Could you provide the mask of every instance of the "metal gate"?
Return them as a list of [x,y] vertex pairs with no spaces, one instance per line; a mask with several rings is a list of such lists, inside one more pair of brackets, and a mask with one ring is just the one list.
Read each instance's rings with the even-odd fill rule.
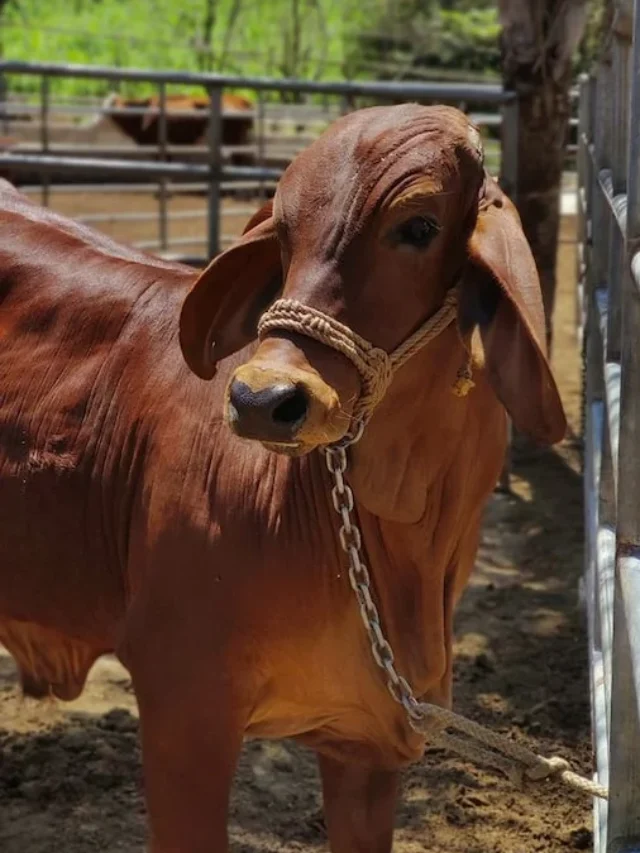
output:
[[[277,180],[282,170],[266,167],[264,158],[265,100],[267,93],[282,93],[334,102],[333,116],[356,108],[359,102],[420,101],[449,103],[466,109],[479,126],[488,127],[503,123],[500,165],[501,182],[507,193],[513,195],[517,170],[517,101],[514,94],[497,85],[484,84],[363,81],[323,81],[276,79],[209,74],[10,61],[0,61],[0,132],[8,133],[2,118],[12,107],[9,97],[13,77],[24,75],[39,78],[39,103],[30,106],[33,117],[40,119],[40,138],[37,150],[28,152],[18,149],[0,154],[0,168],[42,172],[43,203],[47,204],[49,176],[54,172],[81,173],[92,170],[95,175],[111,180],[135,176],[136,181],[154,181],[158,198],[159,244],[140,246],[166,252],[169,248],[167,203],[168,183],[198,179],[208,195],[208,258],[212,257],[226,241],[220,230],[221,186],[239,182],[257,189],[266,182]],[[90,80],[152,84],[158,95],[158,107],[145,111],[158,119],[158,146],[144,148],[149,156],[142,159],[122,154],[116,159],[111,151],[109,159],[87,145],[72,156],[58,152],[50,134],[52,110],[51,82],[57,78],[80,78]],[[173,147],[167,142],[167,97],[170,86],[203,88],[209,96],[209,109],[191,113],[182,110],[180,115],[208,115],[208,134],[200,162],[194,162],[184,149]],[[223,91],[236,89],[251,90],[255,96],[255,138],[256,166],[234,166],[224,163],[221,129],[223,117],[221,108]],[[75,107],[76,111],[87,113],[87,108]],[[139,109],[131,108],[126,111],[134,115]],[[132,222],[135,215],[128,211],[127,215]]]
[[599,853],[637,853],[640,849],[640,0],[619,4],[617,24],[611,47],[611,62],[581,80],[578,152],[578,325],[583,345],[585,378],[584,417],[585,578],[590,646],[592,714],[597,778],[610,788],[609,806],[602,799],[595,804],[594,848]]

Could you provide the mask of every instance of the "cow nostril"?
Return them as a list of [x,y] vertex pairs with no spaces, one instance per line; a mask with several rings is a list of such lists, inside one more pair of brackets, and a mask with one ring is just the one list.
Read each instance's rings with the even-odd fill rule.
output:
[[291,425],[299,423],[305,418],[308,408],[308,401],[306,393],[299,387],[292,389],[287,398],[281,402],[273,409],[271,417],[275,423],[285,425]]

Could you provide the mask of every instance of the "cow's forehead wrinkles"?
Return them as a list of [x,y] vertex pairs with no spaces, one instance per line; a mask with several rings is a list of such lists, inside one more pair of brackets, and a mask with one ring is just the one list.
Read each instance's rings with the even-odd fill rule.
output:
[[[426,175],[442,180],[459,173],[462,156],[478,163],[478,173],[482,164],[482,148],[479,134],[462,113],[449,107],[426,107],[410,104],[392,108],[378,107],[349,114],[336,122],[325,134],[297,157],[287,170],[280,183],[276,205],[276,218],[292,223],[301,216],[317,224],[327,212],[346,220],[359,216],[369,200],[380,200],[406,188],[410,182]],[[335,232],[337,223],[333,221],[331,230]]]

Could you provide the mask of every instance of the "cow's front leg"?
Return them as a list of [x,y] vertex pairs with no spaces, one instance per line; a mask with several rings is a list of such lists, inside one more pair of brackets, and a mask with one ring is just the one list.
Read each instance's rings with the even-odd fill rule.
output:
[[187,616],[177,612],[162,599],[158,602],[152,599],[148,607],[132,610],[125,641],[118,652],[131,673],[139,709],[144,779],[150,835],[149,853],[226,853],[228,848],[227,825],[229,796],[250,705],[247,695],[248,673],[243,679],[236,676],[236,661],[221,630],[226,627],[222,617],[215,623],[197,608],[198,599]]
[[399,777],[398,772],[356,765],[343,764],[327,756],[319,756],[319,763],[322,780],[325,819],[332,853],[391,853]]
[[196,696],[174,688],[167,677],[162,695],[151,697],[137,690],[140,713],[144,777],[150,835],[149,853],[226,853],[228,846],[227,828],[229,796],[238,757],[242,744],[244,726],[242,716],[221,685],[220,691],[207,690]]

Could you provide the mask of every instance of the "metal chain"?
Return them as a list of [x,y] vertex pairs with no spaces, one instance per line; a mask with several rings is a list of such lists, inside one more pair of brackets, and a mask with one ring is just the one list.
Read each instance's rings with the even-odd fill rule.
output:
[[[331,490],[332,504],[340,518],[339,539],[341,547],[347,556],[349,565],[348,577],[358,601],[361,618],[370,641],[372,654],[375,662],[385,675],[387,688],[394,700],[404,708],[412,728],[424,737],[428,737],[432,744],[456,752],[464,758],[499,769],[515,782],[521,785],[525,778],[536,781],[555,775],[567,785],[588,795],[607,799],[608,790],[595,781],[572,772],[566,760],[557,756],[546,758],[519,744],[445,708],[418,701],[409,684],[397,671],[393,651],[382,630],[379,612],[371,594],[371,578],[364,561],[362,535],[354,517],[355,502],[353,491],[345,479],[348,463],[347,450],[361,439],[366,424],[366,420],[357,420],[343,439],[323,449],[326,465],[334,484]],[[447,733],[448,728],[463,734],[463,738]]]
[[412,723],[423,720],[425,716],[409,684],[396,670],[393,651],[383,632],[378,609],[372,597],[370,575],[363,559],[362,540],[361,532],[353,516],[354,506],[354,494],[344,477],[348,464],[347,449],[360,441],[366,423],[360,419],[342,440],[324,448],[325,462],[334,482],[331,494],[334,509],[340,517],[339,539],[341,547],[348,557],[349,566],[348,577],[357,598],[363,623],[371,643],[371,650],[376,664],[385,674],[387,687],[394,700],[403,706]]

